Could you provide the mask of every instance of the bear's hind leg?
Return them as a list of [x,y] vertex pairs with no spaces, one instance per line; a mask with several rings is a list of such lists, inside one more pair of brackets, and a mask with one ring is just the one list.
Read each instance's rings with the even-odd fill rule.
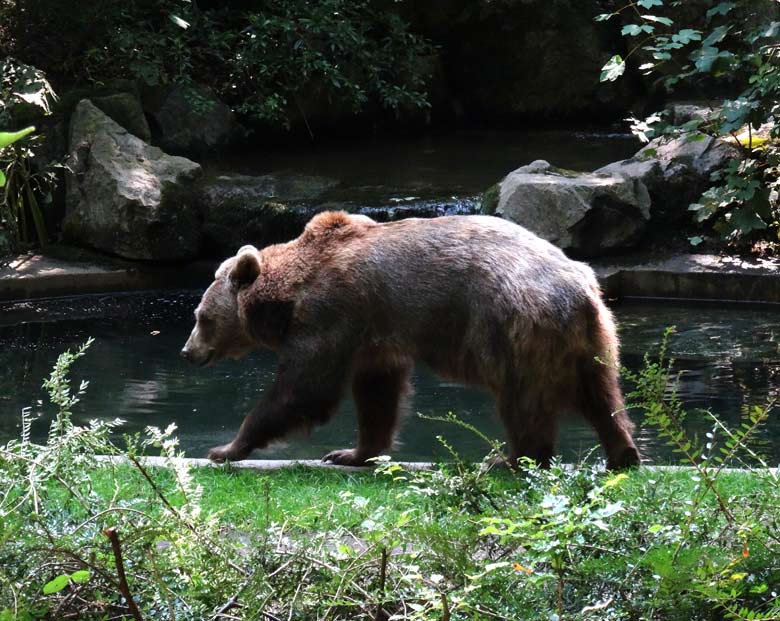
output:
[[581,362],[579,366],[580,373],[578,390],[580,411],[595,429],[608,458],[607,466],[611,471],[639,465],[641,458],[631,436],[634,428],[625,410],[617,372],[612,366],[590,359]]
[[365,465],[367,460],[377,456],[392,446],[397,428],[411,390],[409,377],[413,366],[409,363],[385,368],[359,369],[354,375],[352,389],[357,412],[358,426],[358,444],[356,448],[331,451],[322,460],[340,465],[360,466]]
[[509,465],[513,467],[517,465],[519,459],[526,457],[534,460],[543,468],[548,468],[554,454],[557,431],[557,413],[548,407],[541,396],[531,393],[520,396],[515,386],[504,391],[498,398],[498,410],[508,436],[510,447]]

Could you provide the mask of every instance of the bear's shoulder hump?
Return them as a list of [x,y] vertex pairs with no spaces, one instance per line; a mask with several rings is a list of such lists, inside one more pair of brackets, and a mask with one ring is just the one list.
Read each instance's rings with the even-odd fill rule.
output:
[[374,221],[366,216],[360,215],[351,215],[343,211],[328,211],[316,215],[306,226],[302,237],[307,240],[312,240],[318,238],[324,238],[336,235],[340,237],[351,235],[356,233],[366,226],[376,225]]

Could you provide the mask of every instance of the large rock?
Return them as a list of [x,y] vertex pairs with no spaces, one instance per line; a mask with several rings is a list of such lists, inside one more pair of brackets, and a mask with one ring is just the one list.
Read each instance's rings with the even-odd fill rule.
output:
[[66,201],[67,206],[63,229],[65,236],[73,241],[130,259],[145,260],[171,260],[192,258],[198,254],[201,238],[199,217],[190,199],[190,185],[201,173],[200,165],[181,157],[169,156],[158,148],[149,145],[123,128],[87,100],[82,100],[77,106],[71,119],[69,173],[67,177]]
[[146,142],[151,142],[151,131],[144,114],[140,99],[132,93],[123,92],[101,97],[93,97],[90,101],[103,112],[131,133]]
[[448,215],[474,214],[478,212],[479,204],[474,198],[447,196],[441,191],[431,190],[426,197],[405,197],[399,188],[369,186],[365,187],[348,187],[331,178],[301,174],[287,171],[257,176],[226,174],[204,180],[197,192],[199,209],[201,213],[206,251],[212,256],[225,256],[250,243],[258,247],[290,240],[299,235],[308,221],[317,213],[324,210],[339,210],[366,215],[377,221],[384,222],[413,217],[427,218]]
[[198,204],[203,223],[204,240],[207,252],[214,255],[232,254],[243,245],[250,244],[260,247],[292,239],[300,233],[308,220],[316,213],[325,193],[338,185],[338,181],[325,177],[284,172],[259,176],[233,175],[221,175],[204,181],[198,191]]
[[206,87],[187,87],[180,85],[170,85],[145,92],[143,98],[144,109],[152,122],[152,128],[155,143],[168,152],[181,155],[201,155],[220,150],[228,145],[241,135],[242,130],[229,106],[220,101],[212,90]]
[[635,245],[643,234],[649,215],[650,200],[645,186],[640,182],[627,179],[617,175],[589,173],[574,173],[554,168],[546,161],[538,160],[511,173],[494,190],[487,193],[486,201],[493,197],[494,205],[482,205],[484,210],[522,225],[547,240],[576,256],[593,257]]
[[647,188],[651,199],[651,214],[653,221],[665,223],[678,221],[687,216],[689,204],[696,201],[711,184],[710,174],[724,166],[731,159],[740,156],[738,149],[724,141],[698,132],[680,137],[660,137],[655,139],[629,159],[612,163],[597,170],[596,173],[621,176],[629,180],[642,182]]

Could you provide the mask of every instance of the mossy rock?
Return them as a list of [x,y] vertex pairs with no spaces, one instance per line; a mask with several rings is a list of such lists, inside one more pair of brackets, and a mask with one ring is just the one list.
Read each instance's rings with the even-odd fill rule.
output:
[[500,193],[500,184],[496,183],[485,191],[482,195],[481,200],[481,205],[480,210],[482,214],[489,215],[494,215],[498,206]]
[[201,183],[196,193],[198,197],[198,208],[201,215],[206,253],[215,256],[225,256],[233,253],[244,244],[251,244],[260,247],[289,240],[299,235],[310,218],[323,208],[324,198],[328,191],[339,185],[339,181],[331,178],[286,172],[260,176],[224,175],[209,178]]

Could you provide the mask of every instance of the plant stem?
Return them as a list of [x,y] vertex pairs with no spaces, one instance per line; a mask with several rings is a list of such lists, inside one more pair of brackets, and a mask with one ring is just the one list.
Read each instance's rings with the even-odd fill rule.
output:
[[140,612],[130,592],[126,577],[119,538],[115,528],[107,528],[102,532],[109,540],[111,544],[118,576],[119,580],[118,585],[119,590],[125,599],[133,617],[137,621],[143,621],[143,617]]

